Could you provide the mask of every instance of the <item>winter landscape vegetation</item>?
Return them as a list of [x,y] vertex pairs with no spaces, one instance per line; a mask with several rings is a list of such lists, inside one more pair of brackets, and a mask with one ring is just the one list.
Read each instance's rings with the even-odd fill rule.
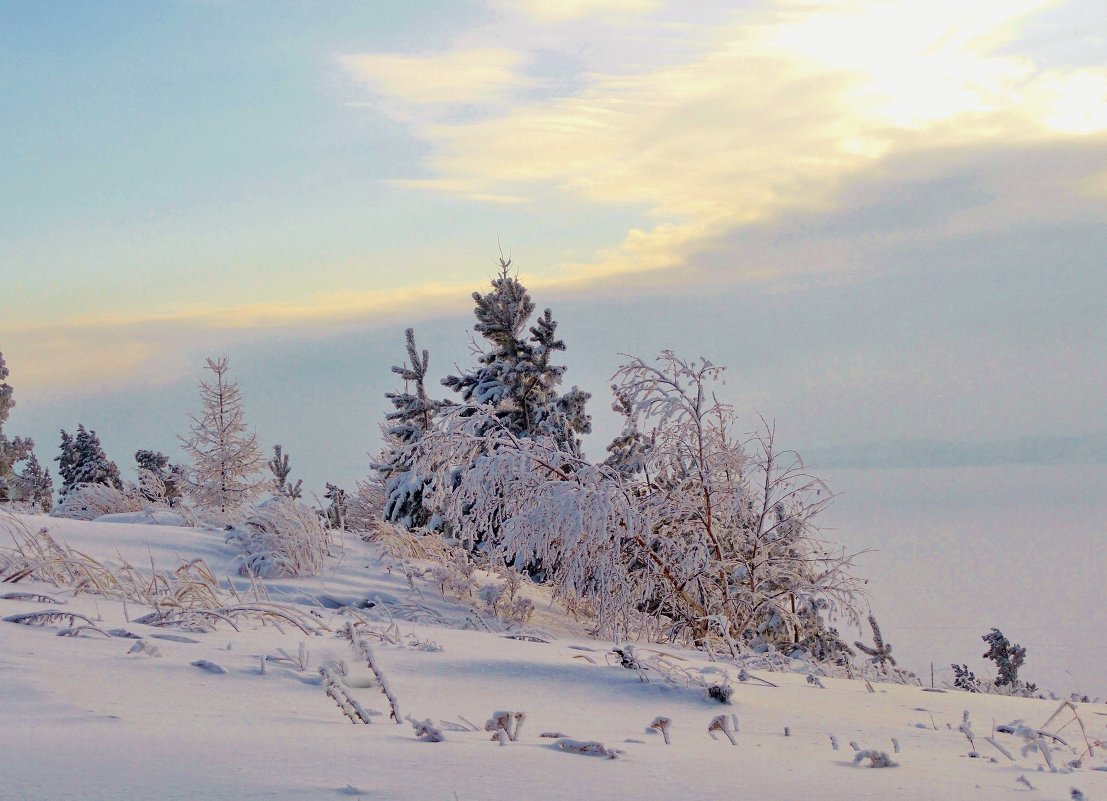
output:
[[331,16],[292,3],[0,8],[5,104],[16,112],[0,151],[6,173],[0,266],[0,799],[234,798],[527,799],[608,798],[1107,799],[1107,567],[1106,298],[1107,32],[1095,3],[667,3],[644,0],[490,1],[470,4],[339,5]]

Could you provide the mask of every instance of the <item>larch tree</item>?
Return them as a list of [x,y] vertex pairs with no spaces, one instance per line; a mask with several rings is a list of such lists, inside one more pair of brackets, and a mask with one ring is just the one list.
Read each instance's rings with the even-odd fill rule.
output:
[[238,382],[227,378],[228,364],[227,358],[207,359],[206,364],[213,377],[207,380],[200,379],[199,385],[202,408],[199,414],[191,414],[190,436],[179,438],[192,463],[187,473],[187,483],[190,495],[200,506],[225,514],[258,497],[266,481],[256,476],[265,464],[254,433],[250,431],[244,421],[243,401]]

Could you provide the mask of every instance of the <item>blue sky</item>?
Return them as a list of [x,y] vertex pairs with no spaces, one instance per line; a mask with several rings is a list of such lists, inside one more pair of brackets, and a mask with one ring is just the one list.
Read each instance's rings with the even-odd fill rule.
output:
[[502,243],[540,306],[552,306],[569,346],[567,379],[596,393],[597,453],[613,426],[604,390],[621,352],[647,355],[668,347],[730,365],[728,388],[743,420],[765,413],[799,449],[895,440],[948,442],[1098,435],[1104,431],[1107,172],[1107,27],[1094,2],[785,2],[670,4],[645,0],[310,4],[211,2],[8,4],[0,8],[0,204],[0,342],[19,404],[8,427],[37,438],[41,454],[52,458],[59,428],[90,425],[121,464],[139,447],[173,451],[195,401],[194,380],[206,354],[228,354],[262,442],[285,444],[311,485],[365,474],[405,325],[414,324],[438,376],[468,358],[469,294],[486,283]]

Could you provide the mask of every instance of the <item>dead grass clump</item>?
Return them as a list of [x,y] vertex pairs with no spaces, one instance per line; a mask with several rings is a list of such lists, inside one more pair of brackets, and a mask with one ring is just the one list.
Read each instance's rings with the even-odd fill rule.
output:
[[222,587],[208,565],[201,558],[181,563],[170,569],[156,569],[151,558],[149,571],[139,569],[125,560],[118,566],[109,565],[72,548],[51,536],[46,529],[33,532],[11,515],[0,517],[0,528],[6,530],[12,545],[0,547],[0,583],[15,583],[25,580],[36,580],[69,590],[76,596],[82,592],[118,598],[124,605],[124,612],[129,620],[128,604],[133,603],[153,609],[133,622],[156,626],[174,626],[207,631],[222,621],[237,629],[237,622],[245,618],[264,624],[290,624],[308,635],[327,630],[322,624],[290,607],[273,603],[263,596],[263,589],[255,585],[252,598],[243,596],[230,586]]

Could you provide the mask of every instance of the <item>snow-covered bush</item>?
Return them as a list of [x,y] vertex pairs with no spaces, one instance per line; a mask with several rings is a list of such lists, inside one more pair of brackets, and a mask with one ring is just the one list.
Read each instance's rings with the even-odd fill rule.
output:
[[[998,673],[995,683],[998,687],[1006,687],[1017,689],[1024,686],[1018,677],[1018,672],[1025,660],[1026,654],[1026,649],[1020,645],[1011,643],[999,629],[993,627],[990,632],[981,638],[990,646],[983,656],[996,664]],[[1031,692],[1036,690],[1035,685],[1025,685]]]
[[720,640],[736,653],[744,645],[790,643],[796,648],[831,631],[826,620],[838,614],[856,622],[855,601],[863,593],[850,571],[852,556],[821,541],[812,520],[832,499],[824,484],[806,473],[796,456],[777,450],[771,428],[745,446],[732,437],[733,415],[728,407],[710,398],[720,370],[706,361],[684,362],[666,351],[657,368],[635,359],[618,372],[616,394],[646,446],[637,449],[633,467],[614,457],[600,466],[566,452],[556,440],[542,436],[518,437],[492,407],[459,406],[440,413],[440,425],[420,438],[413,469],[429,478],[425,500],[440,511],[447,527],[466,549],[480,549],[490,564],[542,565],[561,598],[587,600],[605,632],[677,638],[700,644]]
[[979,678],[965,665],[951,665],[955,677],[952,687],[970,692],[1028,697],[1038,697],[1042,695],[1036,684],[1025,682],[1019,679],[1018,672],[1026,659],[1026,649],[1020,645],[1011,643],[999,629],[993,627],[988,634],[983,635],[981,639],[988,644],[988,649],[982,656],[992,661],[997,667],[997,677],[991,681]]
[[330,551],[331,541],[318,516],[312,509],[287,496],[275,496],[255,506],[246,516],[241,526],[232,527],[226,540],[242,549],[240,572],[246,575],[268,578],[315,575],[320,572]]
[[90,521],[103,515],[144,511],[151,503],[131,487],[125,487],[122,491],[113,486],[97,483],[82,483],[72,488],[52,510],[51,516]]

